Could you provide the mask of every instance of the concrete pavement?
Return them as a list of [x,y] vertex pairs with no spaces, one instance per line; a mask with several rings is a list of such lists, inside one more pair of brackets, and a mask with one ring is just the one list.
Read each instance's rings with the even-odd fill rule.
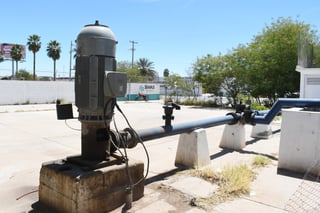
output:
[[[39,174],[42,163],[75,155],[80,153],[80,124],[76,119],[65,122],[56,120],[55,104],[42,105],[26,105],[0,106],[0,212],[41,212],[37,206],[38,196]],[[271,138],[258,140],[250,137],[252,126],[246,125],[246,147],[241,151],[227,150],[219,148],[219,144],[224,126],[219,126],[206,129],[212,168],[221,169],[225,166],[243,163],[250,164],[254,156],[261,154],[272,158],[272,164],[257,170],[257,176],[252,184],[250,196],[243,197],[220,204],[212,208],[210,212],[237,212],[241,211],[250,212],[287,212],[283,209],[295,200],[290,199],[297,191],[301,190],[301,184],[307,182],[300,177],[280,174],[277,171],[277,161],[280,138],[280,122],[273,122],[272,127],[274,133]],[[145,183],[145,196],[132,204],[131,211],[140,213],[147,212],[204,212],[210,211],[190,206],[190,200],[197,195],[195,191],[204,191],[210,187],[205,187],[201,190],[202,182],[193,178],[176,175],[182,170],[174,165],[175,157],[179,136],[177,135],[145,142],[150,158],[150,164],[149,173]],[[165,125],[162,119],[163,112],[162,102],[118,102],[134,129],[141,129]],[[181,110],[174,111],[175,118],[173,123],[178,123],[225,115],[228,110],[208,109],[182,106]],[[144,161],[146,166],[146,156],[142,147],[139,145],[132,149],[128,150],[129,157]],[[118,129],[126,128],[126,124],[120,113],[116,112],[115,117]],[[112,212],[122,212],[121,207]],[[319,183],[311,182],[313,186]],[[76,116],[76,107],[73,112]]]

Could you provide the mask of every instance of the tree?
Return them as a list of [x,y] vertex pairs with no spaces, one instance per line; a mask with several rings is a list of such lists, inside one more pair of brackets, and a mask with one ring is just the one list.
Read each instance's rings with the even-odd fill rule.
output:
[[61,50],[60,43],[55,40],[51,40],[47,45],[47,53],[48,57],[52,58],[52,59],[54,63],[54,82],[56,79],[56,59],[57,61],[60,57]]
[[166,77],[168,77],[170,72],[169,71],[166,67],[163,72],[163,76]]
[[24,69],[20,69],[17,73],[16,71],[15,77],[18,79],[23,80],[32,80],[33,78],[33,77],[28,71]]
[[[22,58],[23,54],[22,56],[22,46],[17,44],[16,44],[12,46],[11,51],[11,57],[16,63],[16,72],[18,72],[18,63]],[[12,77],[14,77],[14,72],[13,75]]]
[[302,22],[294,21],[290,18],[280,18],[262,30],[262,33],[254,37],[253,42],[248,46],[249,58],[251,62],[250,66],[250,70],[247,75],[251,90],[252,95],[257,96],[264,96],[269,98],[274,101],[279,97],[285,97],[295,92],[299,91],[299,73],[295,71],[298,60],[297,56],[298,48],[298,36],[300,32],[311,39],[315,38],[315,32],[311,30],[309,25]]
[[127,75],[127,81],[130,82],[145,82],[147,81],[145,76],[143,76],[140,74],[140,70],[138,68],[134,63],[133,68],[131,62],[125,61],[119,61],[117,64],[117,71],[126,73]]
[[27,46],[28,46],[28,50],[33,52],[33,80],[37,79],[36,78],[36,74],[35,70],[36,64],[36,54],[40,49],[41,47],[40,36],[39,36],[35,34],[31,35],[30,35],[28,39]]
[[220,55],[214,57],[210,54],[208,54],[208,55],[202,58],[198,58],[197,60],[193,65],[193,80],[197,81],[202,83],[203,87],[208,93],[212,93],[216,95],[220,94],[221,89],[221,85],[224,79],[222,73],[225,69],[226,64],[225,61],[225,57],[220,54]]
[[166,85],[168,85],[168,86],[172,91],[173,89],[173,94],[170,95],[176,95],[177,97],[178,89],[180,89],[184,88],[185,83],[182,77],[177,74],[171,74],[171,75],[165,78]]
[[4,61],[3,55],[1,51],[0,52],[0,62]]
[[202,83],[205,90],[210,93],[213,93],[217,96],[221,96],[224,94],[228,97],[235,101],[238,94],[245,91],[246,84],[244,78],[242,77],[246,67],[243,66],[243,61],[240,54],[240,51],[232,50],[234,51],[224,56],[220,55],[214,57],[209,54],[205,57],[198,59],[193,68],[194,75],[193,79]]
[[156,73],[154,69],[154,62],[150,61],[146,58],[140,58],[137,62],[138,69],[140,70],[140,74],[143,76],[147,76],[150,81],[154,80]]
[[[295,22],[288,18],[280,18],[263,29],[261,34],[254,36],[253,41],[246,45],[240,45],[229,53],[225,55],[220,54],[214,57],[209,54],[199,59],[194,63],[193,68],[194,80],[201,82],[203,86],[207,91],[215,94],[219,94],[221,87],[226,94],[234,99],[238,93],[243,93],[257,97],[267,97],[272,101],[279,97],[288,97],[299,90],[299,73],[295,71],[297,63],[298,43],[298,35],[301,34],[314,44],[314,53],[320,52],[317,36],[313,30],[311,30],[309,25],[302,22]],[[314,63],[319,63],[316,56]]]
[[246,46],[242,45],[239,45],[238,47],[224,57],[226,66],[222,73],[223,81],[221,85],[221,86],[224,90],[227,96],[231,98],[234,104],[235,104],[236,98],[240,93],[243,94],[249,94],[247,81],[246,76],[246,72],[248,69],[248,61],[246,57]]

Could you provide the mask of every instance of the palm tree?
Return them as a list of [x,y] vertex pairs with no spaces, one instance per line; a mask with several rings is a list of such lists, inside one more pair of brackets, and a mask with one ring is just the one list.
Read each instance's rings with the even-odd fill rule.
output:
[[[16,44],[12,46],[10,54],[13,61],[14,60],[16,63],[16,74],[18,71],[18,60],[19,62],[22,58],[23,57],[22,52],[22,46],[17,44]],[[14,77],[14,72],[13,70],[12,77]]]
[[3,55],[0,49],[0,62],[2,62],[4,60]]
[[163,74],[164,77],[168,77],[169,75],[169,70],[166,68],[165,67]]
[[47,45],[47,53],[48,57],[52,58],[54,63],[54,82],[56,79],[56,59],[57,61],[60,57],[61,50],[60,43],[55,40],[51,40]]
[[27,46],[28,44],[28,50],[33,52],[33,80],[35,80],[36,76],[35,72],[36,56],[36,52],[38,52],[39,51],[41,47],[40,36],[39,36],[35,34],[31,35],[30,35],[28,39]]
[[145,76],[149,77],[149,80],[153,80],[153,79],[155,75],[154,66],[154,62],[150,61],[146,58],[140,58],[137,63],[138,69],[140,70],[140,74],[143,76]]

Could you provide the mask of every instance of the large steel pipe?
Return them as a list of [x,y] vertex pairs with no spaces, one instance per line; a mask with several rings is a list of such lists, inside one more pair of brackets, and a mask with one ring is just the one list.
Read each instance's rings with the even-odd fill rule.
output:
[[257,115],[256,117],[255,115],[255,123],[260,124],[270,124],[276,115],[280,112],[282,108],[291,107],[303,107],[301,108],[308,107],[320,107],[320,99],[304,99],[286,98],[281,98],[277,100],[272,107],[268,112],[268,113],[262,116]]
[[177,124],[172,125],[168,126],[163,126],[146,129],[136,131],[139,137],[144,141],[155,139],[167,136],[190,132],[196,129],[201,128],[205,128],[217,126],[225,124],[228,124],[233,122],[235,118],[231,115],[225,115],[227,116],[223,116],[212,118],[200,120]]

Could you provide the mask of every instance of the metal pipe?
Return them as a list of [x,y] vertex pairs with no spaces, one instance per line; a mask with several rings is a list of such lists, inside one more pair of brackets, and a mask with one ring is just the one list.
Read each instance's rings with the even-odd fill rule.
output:
[[177,124],[157,127],[147,129],[139,130],[136,131],[140,138],[144,141],[155,139],[167,136],[190,132],[196,129],[203,128],[213,127],[216,126],[231,123],[235,118],[231,115],[225,115],[227,116],[223,116],[212,118],[200,120]]
[[255,116],[255,123],[260,124],[270,124],[275,116],[280,112],[282,108],[289,107],[320,107],[320,99],[304,99],[286,98],[281,98],[277,100],[272,107],[266,114],[259,116]]
[[[243,124],[256,124],[269,124],[278,113],[285,107],[320,107],[320,99],[302,99],[284,98],[282,99],[278,99],[269,111],[256,111],[254,116],[251,117],[252,111],[249,111],[249,119],[247,119],[246,112],[240,113],[233,113],[218,117],[200,120],[177,124],[172,125],[168,125],[146,129],[138,130],[137,129],[136,134],[129,129],[124,130],[125,133],[126,143],[129,144],[129,148],[134,148],[137,142],[137,137],[140,137],[141,141],[146,141],[173,135],[184,133],[191,132],[196,129],[203,128],[207,128],[221,125],[226,124],[235,124],[240,121]],[[121,146],[120,142],[118,146]],[[115,136],[112,137],[116,138]]]

